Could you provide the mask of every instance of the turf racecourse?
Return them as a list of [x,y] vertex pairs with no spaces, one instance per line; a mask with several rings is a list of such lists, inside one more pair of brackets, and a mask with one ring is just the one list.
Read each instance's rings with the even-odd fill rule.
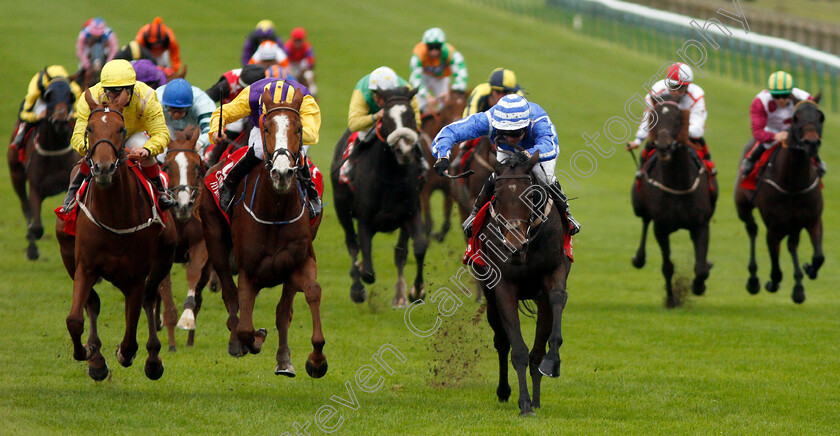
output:
[[[256,303],[255,324],[270,330],[263,354],[236,359],[227,355],[223,308],[219,294],[206,293],[195,348],[184,348],[185,332],[178,333],[179,351],[162,355],[167,372],[155,383],[142,375],[145,337],[142,316],[137,364],[128,369],[118,366],[113,354],[124,329],[121,294],[108,284],[96,286],[102,297],[101,338],[112,376],[99,384],[89,380],[84,363],[75,362],[64,320],[69,310],[72,284],[63,269],[51,230],[52,216],[44,211],[47,235],[40,243],[42,260],[25,261],[25,229],[4,163],[0,168],[0,376],[0,434],[283,434],[309,422],[308,433],[321,434],[314,421],[320,407],[333,404],[339,412],[329,423],[340,434],[758,434],[830,434],[840,429],[840,376],[838,238],[840,164],[838,115],[828,113],[822,155],[829,167],[825,188],[825,264],[817,281],[805,281],[808,299],[801,307],[791,303],[792,276],[789,255],[782,253],[784,277],[779,294],[746,294],[747,237],[730,200],[737,156],[749,134],[747,108],[761,86],[710,75],[697,80],[705,88],[710,113],[706,136],[719,169],[721,196],[711,229],[710,260],[715,261],[705,297],[693,297],[679,310],[665,310],[658,249],[651,237],[646,268],[638,272],[629,265],[641,228],[630,207],[629,192],[634,170],[631,158],[618,148],[611,157],[598,157],[592,177],[578,178],[579,188],[564,184],[584,230],[575,240],[575,261],[569,281],[569,301],[564,316],[561,378],[543,381],[542,407],[533,419],[518,419],[516,402],[499,404],[495,398],[497,365],[491,330],[470,298],[430,338],[415,337],[404,325],[403,312],[389,309],[396,275],[391,259],[396,235],[380,235],[374,240],[377,277],[369,302],[358,306],[349,301],[349,261],[328,194],[327,214],[316,244],[323,295],[322,314],[330,370],[324,379],[312,380],[301,369],[310,350],[311,320],[303,298],[297,298],[290,336],[293,362],[301,373],[295,380],[273,376],[277,337],[273,319],[280,289],[265,290]],[[3,30],[0,34],[0,96],[0,137],[8,138],[17,108],[31,75],[48,63],[75,67],[74,42],[82,21],[101,14],[125,44],[141,25],[160,15],[175,29],[191,81],[204,89],[237,63],[245,36],[259,19],[272,18],[284,35],[294,26],[305,25],[316,49],[323,121],[320,143],[311,149],[315,161],[323,170],[346,123],[347,105],[354,82],[379,65],[390,65],[407,78],[410,51],[427,27],[440,26],[466,58],[472,86],[485,78],[494,66],[512,67],[531,98],[546,109],[556,123],[561,145],[558,169],[567,169],[570,155],[586,148],[580,134],[600,132],[602,147],[609,148],[602,131],[606,119],[622,114],[624,104],[666,59],[646,55],[523,17],[511,16],[464,0],[412,2],[285,1],[238,6],[216,0],[192,7],[189,2],[110,2],[105,9],[97,2],[3,2]],[[464,240],[454,233],[427,252],[427,290],[436,291],[459,269]],[[384,344],[391,344],[405,356],[405,362],[387,356],[394,373],[381,372],[384,384],[372,394],[360,391],[353,377]],[[686,232],[671,237],[678,276],[689,276],[693,259]],[[770,269],[761,229],[758,273],[765,282]],[[173,267],[177,300],[186,293],[183,267]],[[434,316],[429,305],[417,311],[416,325],[429,328]],[[332,402],[333,395],[348,400],[347,380],[355,393],[355,410]],[[526,342],[533,336],[533,321],[523,320]],[[802,260],[810,258],[811,248],[803,237]],[[61,201],[55,196],[44,203],[47,212]],[[410,255],[408,274],[415,272]]]

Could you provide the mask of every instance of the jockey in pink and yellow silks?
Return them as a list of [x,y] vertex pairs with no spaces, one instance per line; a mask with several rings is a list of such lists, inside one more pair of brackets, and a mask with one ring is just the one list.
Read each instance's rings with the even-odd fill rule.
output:
[[321,121],[320,108],[306,87],[296,82],[277,78],[264,78],[248,86],[229,104],[224,105],[224,110],[216,109],[213,113],[210,124],[210,141],[218,145],[225,137],[224,133],[219,136],[219,126],[241,119],[248,116],[255,127],[250,132],[248,150],[229,172],[219,190],[220,204],[226,211],[230,208],[239,181],[263,160],[265,153],[260,127],[260,118],[264,111],[262,95],[268,89],[274,102],[291,102],[296,92],[304,95],[299,112],[302,126],[302,160],[305,166],[299,175],[303,181],[316,216],[320,211],[320,198],[311,179],[305,177],[309,172],[306,156],[307,147],[318,143]]

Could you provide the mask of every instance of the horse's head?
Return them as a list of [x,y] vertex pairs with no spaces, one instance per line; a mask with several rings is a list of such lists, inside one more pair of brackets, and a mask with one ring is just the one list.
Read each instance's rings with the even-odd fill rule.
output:
[[75,99],[68,81],[62,78],[58,78],[51,81],[45,91],[42,97],[47,106],[47,110],[46,114],[49,122],[54,124],[61,123],[67,123],[72,119],[71,113]]
[[[293,92],[292,101],[288,102],[284,101],[274,102],[270,89],[266,89],[261,97],[264,107],[264,113],[260,119],[260,127],[265,151],[266,167],[269,171],[274,188],[278,192],[282,193],[287,192],[292,185],[296,172],[303,167],[302,144],[303,135],[300,111],[304,96],[294,88],[289,87],[287,92]],[[281,95],[279,88],[275,95]]]
[[414,110],[411,104],[411,99],[417,94],[417,89],[410,90],[406,87],[401,87],[397,89],[378,91],[379,95],[384,99],[383,116],[377,128],[377,134],[379,138],[386,142],[393,152],[398,163],[402,165],[418,162],[422,157],[418,143],[419,135]]
[[85,159],[97,183],[104,185],[111,183],[112,177],[116,171],[119,164],[125,161],[125,152],[126,130],[122,110],[128,102],[127,92],[122,94],[121,100],[110,102],[98,103],[94,101],[88,89],[85,93],[85,98],[90,108],[90,114],[85,134],[85,140],[87,147],[87,152]]
[[204,163],[199,154],[195,149],[196,143],[200,135],[199,128],[193,128],[176,132],[167,150],[163,168],[169,177],[170,187],[177,202],[174,212],[175,218],[181,221],[185,221],[191,218],[194,206],[200,190],[200,185],[206,170]]
[[688,121],[689,111],[681,110],[675,101],[675,98],[668,94],[662,94],[653,101],[660,100],[654,107],[651,116],[652,121],[649,125],[649,139],[656,149],[658,155],[661,160],[666,161],[670,160],[671,153],[678,148],[686,145],[688,141]]
[[490,213],[501,226],[499,238],[513,254],[512,264],[520,264],[524,263],[529,241],[529,231],[531,226],[533,214],[532,206],[540,203],[542,199],[534,199],[529,196],[538,195],[541,191],[531,188],[536,184],[532,171],[535,164],[539,162],[539,152],[535,153],[529,157],[524,151],[520,151],[503,163],[495,163],[495,203],[491,205]]
[[820,147],[822,131],[825,116],[816,103],[812,101],[805,100],[797,103],[795,107],[790,129],[790,139],[787,146],[791,149],[805,151],[808,155],[812,157],[816,155]]

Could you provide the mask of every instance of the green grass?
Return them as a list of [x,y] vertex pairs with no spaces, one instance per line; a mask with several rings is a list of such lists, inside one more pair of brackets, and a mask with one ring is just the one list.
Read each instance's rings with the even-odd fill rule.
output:
[[[543,381],[542,408],[535,419],[518,419],[516,403],[499,404],[495,398],[497,362],[487,321],[469,321],[478,308],[470,299],[430,338],[415,337],[404,325],[403,312],[389,309],[396,275],[391,261],[395,235],[378,235],[374,242],[378,277],[369,302],[358,306],[349,301],[349,261],[331,203],[316,243],[323,296],[322,313],[330,369],[325,379],[311,380],[302,369],[310,349],[311,320],[304,300],[298,297],[290,337],[293,362],[301,376],[290,379],[273,376],[276,335],[273,317],[280,289],[264,290],[257,302],[255,323],[270,330],[263,354],[235,359],[226,354],[227,335],[220,295],[207,293],[194,349],[184,349],[185,332],[178,332],[179,352],[163,354],[166,374],[154,383],[143,376],[145,325],[141,320],[139,358],[131,369],[118,366],[113,354],[123,332],[122,295],[108,284],[98,285],[103,300],[100,330],[112,377],[98,384],[88,378],[85,364],[74,361],[64,321],[70,307],[72,283],[62,268],[56,242],[50,231],[40,243],[42,260],[25,261],[25,228],[4,167],[0,168],[0,257],[0,421],[2,434],[98,434],[150,432],[162,434],[294,434],[293,422],[312,422],[311,433],[316,435],[315,413],[334,396],[347,398],[344,381],[352,381],[359,409],[338,408],[344,420],[339,434],[530,434],[556,432],[571,434],[829,434],[840,428],[840,367],[837,236],[840,151],[836,148],[840,119],[828,113],[822,155],[830,170],[825,182],[825,248],[827,259],[818,280],[805,282],[808,301],[799,307],[791,303],[792,273],[788,254],[782,256],[785,277],[779,295],[746,293],[747,236],[735,215],[731,195],[738,153],[749,135],[747,108],[762,83],[748,84],[710,73],[697,81],[705,88],[710,115],[706,135],[720,172],[721,197],[712,224],[711,260],[715,262],[705,295],[676,310],[665,310],[658,249],[650,239],[649,265],[639,272],[630,266],[640,227],[628,203],[634,169],[632,159],[619,147],[611,158],[599,158],[593,176],[577,179],[580,188],[565,186],[584,231],[575,240],[575,262],[569,280],[569,301],[564,316],[561,378]],[[406,77],[411,49],[427,27],[440,26],[466,58],[473,86],[499,65],[514,69],[533,100],[544,106],[556,124],[562,147],[557,169],[569,170],[568,157],[586,148],[580,134],[601,132],[600,145],[610,148],[601,131],[607,118],[622,114],[624,104],[666,59],[577,34],[564,28],[465,1],[392,2],[265,2],[249,7],[216,1],[189,8],[187,3],[149,1],[140,6],[113,1],[104,9],[98,2],[3,2],[4,31],[0,33],[1,86],[0,137],[8,137],[27,82],[38,69],[54,62],[74,67],[73,43],[83,20],[102,14],[124,42],[159,12],[177,33],[191,82],[205,88],[236,64],[244,37],[259,19],[272,18],[281,30],[305,25],[317,51],[323,122],[320,143],[311,150],[317,164],[326,169],[334,143],[344,129],[350,92],[358,79],[380,65],[390,65]],[[432,244],[427,255],[428,291],[437,290],[459,269],[464,240],[452,233],[443,244]],[[357,389],[353,376],[387,342],[405,355],[405,362],[389,359],[394,374],[381,373],[385,386],[371,394]],[[692,269],[691,247],[685,231],[671,237],[678,275],[688,276]],[[173,267],[176,300],[185,297],[184,268]],[[759,274],[766,281],[769,265],[765,245],[759,241]],[[430,326],[434,315],[429,304],[418,310],[417,325]],[[528,342],[533,335],[533,321],[525,319],[523,331]],[[45,203],[47,212],[61,201],[56,196]],[[810,245],[803,241],[802,259],[810,258]],[[47,230],[54,218],[44,211]]]

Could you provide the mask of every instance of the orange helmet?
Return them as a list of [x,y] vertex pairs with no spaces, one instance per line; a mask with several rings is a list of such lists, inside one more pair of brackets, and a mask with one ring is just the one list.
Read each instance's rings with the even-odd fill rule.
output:
[[163,24],[161,17],[156,17],[143,34],[143,37],[148,46],[156,43],[160,43],[165,46],[169,46],[169,36],[166,28]]

